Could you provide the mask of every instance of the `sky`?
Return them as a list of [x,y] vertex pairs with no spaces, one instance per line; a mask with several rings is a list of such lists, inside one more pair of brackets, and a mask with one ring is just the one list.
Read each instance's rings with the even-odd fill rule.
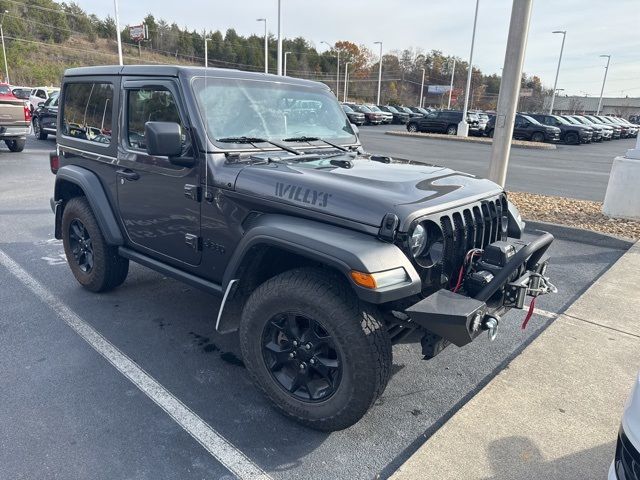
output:
[[[604,96],[640,96],[640,0],[534,0],[524,69],[526,73],[539,75],[545,87],[553,86],[563,35],[550,33],[555,30],[566,30],[567,34],[557,88],[564,88],[563,94],[599,96],[607,60],[598,56],[603,54],[612,55]],[[469,60],[475,5],[475,0],[282,0],[283,33],[286,38],[304,37],[320,50],[327,47],[320,41],[331,43],[346,40],[365,45],[376,52],[379,47],[372,42],[382,41],[384,51],[418,48],[427,51],[434,49]],[[256,18],[267,17],[270,32],[277,33],[277,0],[180,0],[119,0],[121,25],[140,23],[147,13],[190,29],[225,30],[232,27],[241,35],[262,34],[264,24],[256,22]],[[503,64],[511,10],[512,0],[480,0],[473,64],[487,74],[500,73]],[[101,17],[113,14],[113,2],[102,0],[75,0],[82,8]]]

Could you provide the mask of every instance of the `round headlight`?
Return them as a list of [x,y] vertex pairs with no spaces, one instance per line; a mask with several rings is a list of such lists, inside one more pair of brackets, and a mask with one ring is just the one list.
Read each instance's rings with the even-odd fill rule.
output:
[[427,243],[427,237],[425,228],[419,223],[414,229],[410,237],[409,241],[409,245],[413,256],[417,257],[422,254],[424,250]]

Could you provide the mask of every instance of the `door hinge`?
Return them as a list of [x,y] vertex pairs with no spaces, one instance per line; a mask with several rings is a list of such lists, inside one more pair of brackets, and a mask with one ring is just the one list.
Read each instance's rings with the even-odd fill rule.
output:
[[201,201],[201,188],[196,185],[189,184],[185,184],[184,189],[184,197],[197,202]]
[[201,238],[196,235],[192,234],[185,234],[185,241],[186,245],[193,249],[197,251],[199,251],[202,249],[202,245]]

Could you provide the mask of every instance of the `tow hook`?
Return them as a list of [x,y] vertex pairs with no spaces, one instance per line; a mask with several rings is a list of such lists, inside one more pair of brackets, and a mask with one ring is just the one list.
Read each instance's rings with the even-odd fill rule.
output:
[[488,336],[490,341],[494,341],[497,335],[498,328],[499,324],[499,317],[492,315],[488,315],[484,321],[483,320],[482,328],[488,331]]

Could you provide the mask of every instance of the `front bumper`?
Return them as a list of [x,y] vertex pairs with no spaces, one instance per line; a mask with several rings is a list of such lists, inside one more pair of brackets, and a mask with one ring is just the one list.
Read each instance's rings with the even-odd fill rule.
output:
[[545,132],[545,141],[550,142],[560,142],[560,133],[558,132]]
[[609,472],[609,478],[616,480],[640,480],[640,452],[633,444],[627,436],[623,428],[620,428],[616,446],[615,458]]
[[545,275],[547,261],[544,256],[554,237],[550,234],[543,232],[540,236],[520,248],[488,283],[472,297],[444,289],[439,290],[404,311],[412,321],[432,334],[458,346],[462,346],[471,342],[484,330],[489,329],[489,323],[495,323],[496,330],[501,317],[512,308],[524,308],[524,300],[527,295],[534,297],[547,292],[541,292],[542,283],[546,280]]

